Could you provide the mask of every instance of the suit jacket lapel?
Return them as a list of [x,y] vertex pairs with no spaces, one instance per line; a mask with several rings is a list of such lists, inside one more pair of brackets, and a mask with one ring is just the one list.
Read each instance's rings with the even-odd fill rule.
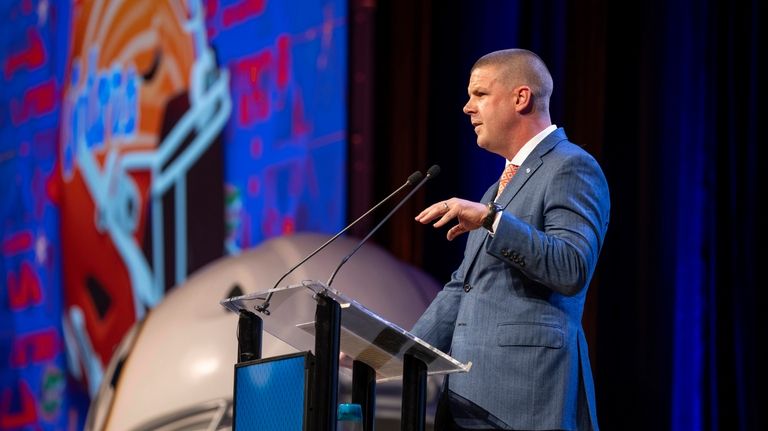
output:
[[530,154],[519,168],[517,172],[504,190],[499,198],[498,202],[504,209],[508,206],[510,202],[523,186],[534,174],[543,163],[542,157],[547,153],[552,150],[557,143],[567,139],[563,128],[558,128],[545,138]]

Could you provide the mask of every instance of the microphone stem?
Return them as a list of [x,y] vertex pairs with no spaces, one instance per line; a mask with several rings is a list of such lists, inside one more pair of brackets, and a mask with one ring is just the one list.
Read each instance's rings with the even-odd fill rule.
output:
[[330,287],[336,275],[340,269],[375,232],[417,191],[418,191],[427,180],[432,176],[428,174],[380,221],[358,244],[337,266],[327,282],[327,286]]
[[[405,183],[376,205],[370,209],[346,227],[324,243],[294,266],[279,279],[272,288],[272,290],[278,287],[279,284],[290,274],[296,269],[332,242],[338,237],[344,233],[357,223],[401,191],[411,184],[407,181]],[[267,315],[270,315],[268,309],[273,292],[270,292],[267,296],[262,304],[256,307],[257,310]],[[401,203],[396,208],[403,204],[401,200]],[[420,187],[421,183],[416,187],[416,188]]]

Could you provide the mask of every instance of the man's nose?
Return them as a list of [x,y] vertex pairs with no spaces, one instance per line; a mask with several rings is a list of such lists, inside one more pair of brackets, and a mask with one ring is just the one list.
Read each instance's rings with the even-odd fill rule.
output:
[[474,111],[474,107],[472,106],[470,101],[469,101],[464,105],[463,110],[463,112],[468,115],[471,115]]

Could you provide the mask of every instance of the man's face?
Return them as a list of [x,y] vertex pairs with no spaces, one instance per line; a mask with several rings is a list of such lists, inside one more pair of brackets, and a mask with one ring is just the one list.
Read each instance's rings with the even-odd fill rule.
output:
[[514,89],[506,85],[502,79],[497,66],[484,66],[476,68],[471,74],[468,89],[469,99],[462,111],[469,116],[477,137],[477,145],[486,150],[507,158],[512,157],[507,154],[513,129],[516,123]]

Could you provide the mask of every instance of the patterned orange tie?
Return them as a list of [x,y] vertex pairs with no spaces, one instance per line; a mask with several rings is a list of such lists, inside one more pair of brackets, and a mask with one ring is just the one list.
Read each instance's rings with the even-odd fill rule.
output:
[[516,173],[520,165],[517,165],[510,163],[506,165],[506,166],[502,174],[499,182],[499,186],[497,194],[497,199],[499,195],[500,196],[504,189],[512,178]]

